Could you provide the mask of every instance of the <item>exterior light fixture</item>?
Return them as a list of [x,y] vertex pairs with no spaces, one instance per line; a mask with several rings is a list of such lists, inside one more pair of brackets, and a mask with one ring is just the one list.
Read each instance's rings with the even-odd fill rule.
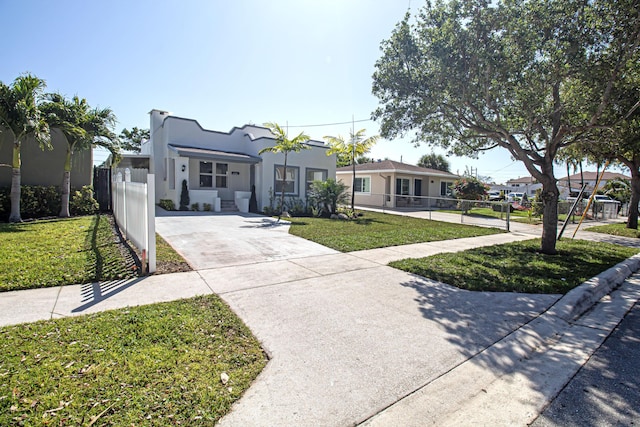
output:
[[181,169],[183,173],[186,169],[186,165],[182,165],[182,168]]

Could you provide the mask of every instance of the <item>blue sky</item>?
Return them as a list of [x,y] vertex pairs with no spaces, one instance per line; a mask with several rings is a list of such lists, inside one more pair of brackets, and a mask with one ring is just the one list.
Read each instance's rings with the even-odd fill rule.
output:
[[[0,31],[0,80],[8,84],[23,72],[30,72],[47,81],[47,90],[86,98],[92,106],[111,107],[118,119],[117,129],[149,126],[148,112],[154,108],[169,111],[178,116],[196,119],[205,128],[223,131],[248,123],[262,124],[270,120],[289,126],[290,134],[304,131],[316,140],[328,135],[348,135],[352,123],[332,126],[299,126],[367,120],[379,102],[370,92],[375,61],[380,57],[379,43],[389,36],[409,7],[414,11],[424,3],[414,0],[187,0],[178,1],[116,0],[104,1],[56,0],[0,0],[0,16],[4,17]],[[476,159],[449,157],[452,172],[464,172],[466,167],[477,168],[479,175],[490,176],[499,183],[528,174],[521,162],[514,162],[505,150],[494,150]],[[414,147],[408,139],[378,142],[369,156],[416,164],[421,155],[433,151],[427,146]],[[378,124],[372,121],[355,123],[356,130],[365,128],[368,135],[378,134]],[[95,161],[99,164],[106,156],[106,152],[95,152]]]

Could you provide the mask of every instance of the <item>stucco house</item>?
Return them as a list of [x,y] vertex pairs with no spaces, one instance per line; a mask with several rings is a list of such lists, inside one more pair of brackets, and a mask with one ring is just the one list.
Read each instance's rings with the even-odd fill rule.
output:
[[[51,129],[51,140],[52,150],[42,150],[31,136],[21,145],[21,184],[33,186],[62,186],[63,174],[67,148],[67,142],[63,134],[58,129]],[[92,184],[93,176],[93,157],[91,148],[86,150],[77,151],[72,155],[71,164],[71,188],[77,188]],[[10,187],[12,170],[10,166],[12,162],[12,152],[13,144],[8,132],[2,132],[0,136],[0,165],[8,165],[0,167],[0,187]]]
[[[558,187],[561,193],[561,197],[565,198],[571,195],[576,197],[582,186],[582,183],[586,184],[586,190],[589,195],[594,189],[600,174],[602,174],[602,179],[600,182],[600,188],[604,187],[609,180],[618,179],[629,180],[632,178],[621,173],[613,172],[604,172],[604,174],[590,171],[584,171],[582,174],[578,173],[564,177],[558,180]],[[571,189],[569,189],[569,184],[571,185]]]
[[[196,120],[174,116],[168,112],[154,109],[150,113],[150,140],[141,145],[141,157],[149,156],[149,172],[155,174],[156,203],[163,199],[169,199],[179,206],[182,183],[186,179],[191,203],[209,203],[218,211],[221,203],[235,204],[240,211],[247,212],[251,188],[255,185],[258,210],[269,205],[270,193],[279,194],[283,186],[284,153],[258,153],[263,149],[277,144],[274,136],[268,128],[254,125],[246,125],[240,128],[234,127],[229,133],[204,129]],[[289,153],[287,159],[286,197],[298,198],[305,203],[310,185],[314,180],[324,180],[335,177],[336,155],[327,155],[328,145],[320,141],[310,140],[305,144],[310,148],[297,153]]]
[[[356,165],[355,196],[355,204],[365,206],[388,207],[440,207],[446,200],[441,199],[451,196],[451,186],[458,176],[448,172],[421,167],[390,160],[373,162]],[[336,169],[336,179],[342,181],[351,190],[353,178],[353,166],[347,166]]]
[[528,197],[531,198],[535,196],[536,190],[542,188],[542,184],[540,183],[534,178],[530,176],[526,176],[524,177],[520,177],[515,179],[511,179],[506,182],[505,194],[513,192],[521,192],[527,194]]

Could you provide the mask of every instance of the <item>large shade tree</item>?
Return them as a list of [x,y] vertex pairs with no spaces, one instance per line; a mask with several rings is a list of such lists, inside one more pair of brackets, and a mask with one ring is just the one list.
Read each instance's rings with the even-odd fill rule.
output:
[[44,119],[38,106],[39,101],[45,86],[45,81],[29,73],[16,78],[12,84],[6,85],[0,81],[0,133],[9,135],[9,139],[12,144],[12,158],[11,162],[12,174],[10,196],[11,209],[9,218],[9,222],[21,222],[20,204],[21,184],[21,147],[28,138],[32,138],[39,144],[42,149],[51,148],[51,139],[48,124]]
[[586,158],[595,163],[603,163],[607,161],[617,165],[621,165],[629,169],[631,176],[631,193],[627,223],[627,228],[638,229],[638,205],[640,201],[640,67],[640,52],[636,52],[635,56],[628,61],[623,76],[612,88],[612,100],[605,112],[605,116],[610,125],[602,129],[596,129],[583,139],[570,150],[568,156]]
[[299,152],[310,147],[305,143],[311,138],[302,132],[292,139],[288,138],[287,132],[279,125],[274,122],[269,122],[264,124],[269,129],[275,137],[276,144],[272,146],[264,148],[258,152],[262,154],[266,152],[273,153],[282,153],[284,156],[284,162],[281,179],[281,194],[279,215],[283,214],[285,207],[285,198],[287,179],[287,166],[288,154],[292,152]]
[[72,161],[73,154],[78,151],[90,149],[95,145],[105,147],[117,158],[119,154],[118,138],[113,130],[116,120],[115,114],[108,108],[91,108],[85,99],[75,96],[71,99],[66,99],[63,95],[55,93],[45,95],[46,101],[41,104],[41,108],[51,128],[60,130],[65,138],[67,143],[61,190],[61,210],[59,216],[64,217],[70,217],[69,204]]
[[331,148],[327,151],[327,155],[337,154],[338,156],[347,157],[352,167],[353,174],[351,190],[351,208],[353,211],[355,204],[355,192],[356,170],[357,158],[362,157],[370,151],[377,142],[380,136],[376,135],[369,137],[365,137],[366,129],[361,129],[356,132],[350,129],[349,139],[345,140],[341,135],[336,136],[325,136],[324,138],[328,143]]
[[556,254],[558,188],[553,168],[557,151],[573,143],[591,129],[601,126],[603,112],[610,100],[612,87],[620,77],[621,69],[637,49],[638,29],[638,10],[629,6],[630,0],[615,2],[596,0],[588,2],[575,0],[470,0],[428,3],[414,20],[409,14],[395,28],[390,38],[382,43],[382,57],[377,61],[373,79],[373,92],[379,99],[380,105],[373,115],[381,124],[381,134],[389,139],[414,131],[416,142],[440,145],[458,154],[475,155],[484,150],[501,147],[523,163],[534,178],[543,185],[541,193],[544,209],[541,251],[547,254]]

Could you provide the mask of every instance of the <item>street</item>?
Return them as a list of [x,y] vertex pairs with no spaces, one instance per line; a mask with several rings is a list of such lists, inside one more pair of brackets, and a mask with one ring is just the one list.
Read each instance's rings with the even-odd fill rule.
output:
[[640,303],[636,303],[614,331],[555,399],[531,426],[535,427],[560,426],[623,426],[640,425]]

